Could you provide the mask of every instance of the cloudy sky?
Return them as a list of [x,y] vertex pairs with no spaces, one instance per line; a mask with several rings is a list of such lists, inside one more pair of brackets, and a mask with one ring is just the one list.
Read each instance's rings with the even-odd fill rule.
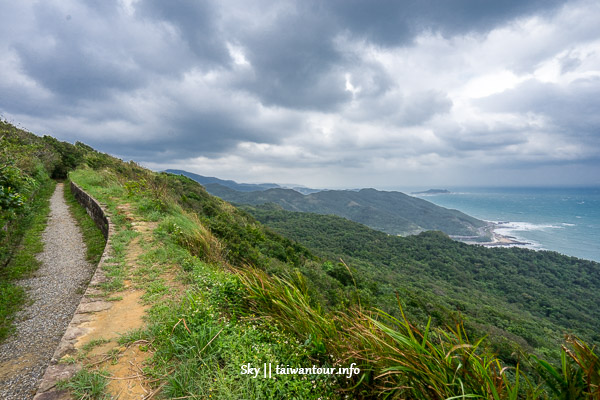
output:
[[59,0],[27,1],[0,0],[0,116],[37,134],[48,134],[70,142],[79,140],[98,149],[155,169],[178,168],[206,175],[246,182],[298,183],[313,187],[361,187],[398,188],[420,186],[600,184],[600,5],[599,1],[507,0],[389,0],[373,1],[345,0],[209,1],[117,0],[89,1]]

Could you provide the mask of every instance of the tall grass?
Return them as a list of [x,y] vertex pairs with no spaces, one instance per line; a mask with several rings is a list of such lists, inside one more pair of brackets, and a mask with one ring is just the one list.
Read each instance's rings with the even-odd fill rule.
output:
[[311,347],[313,356],[323,356],[334,341],[339,338],[339,332],[337,324],[338,320],[325,313],[319,305],[312,304],[305,284],[304,277],[297,271],[293,277],[295,282],[275,276],[269,276],[265,272],[254,269],[247,269],[238,273],[241,281],[247,290],[249,303],[252,310],[258,314],[272,319],[290,331],[294,332]]
[[546,361],[532,357],[539,375],[524,374],[519,365],[509,368],[485,346],[485,338],[470,339],[461,323],[445,329],[431,329],[429,320],[424,329],[420,329],[408,321],[401,309],[402,318],[398,319],[380,310],[364,310],[358,307],[342,312],[325,312],[317,305],[312,304],[303,279],[299,273],[288,278],[272,277],[263,272],[250,268],[237,272],[247,292],[248,303],[253,312],[275,323],[312,344],[311,356],[323,361],[332,356],[338,365],[356,363],[361,370],[361,375],[346,383],[342,390],[351,392],[354,396],[411,399],[462,399],[475,398],[501,400],[552,398],[550,399],[600,399],[600,362],[594,350],[578,339],[569,336],[566,343],[573,349],[563,346],[561,367],[557,369]]
[[567,336],[566,340],[567,344],[571,349],[564,345],[562,346],[560,366],[554,366],[546,361],[534,357],[537,363],[539,372],[542,376],[552,398],[561,399],[600,399],[600,361],[594,350],[580,340],[572,336]]
[[515,398],[518,391],[518,382],[511,382],[508,369],[503,366],[500,360],[481,346],[483,339],[471,343],[462,326],[446,331],[438,330],[432,331],[428,322],[424,331],[420,331],[405,318],[397,319],[381,311],[364,311],[359,308],[337,313],[325,313],[320,307],[312,305],[307,292],[303,289],[301,276],[294,277],[297,283],[278,277],[269,277],[263,272],[249,269],[239,273],[242,281],[246,287],[253,311],[274,320],[282,326],[315,343],[314,355],[329,353],[345,364],[358,363],[363,374],[360,388],[387,397],[426,399],[481,397],[497,399]]
[[373,388],[387,397],[408,397],[416,399],[483,398],[496,399],[513,398],[518,391],[518,383],[511,383],[508,377],[508,368],[504,367],[499,359],[482,348],[482,338],[471,344],[461,324],[446,331],[430,329],[429,321],[425,329],[421,331],[405,319],[398,319],[379,311],[371,315],[359,312],[347,317],[349,325],[347,356],[360,361],[364,370],[371,371]]
[[187,249],[191,254],[208,262],[213,263],[225,263],[223,252],[223,247],[219,240],[203,225],[196,214],[186,212],[180,209],[176,213],[163,219],[160,225],[163,230],[169,234],[176,240],[178,244]]

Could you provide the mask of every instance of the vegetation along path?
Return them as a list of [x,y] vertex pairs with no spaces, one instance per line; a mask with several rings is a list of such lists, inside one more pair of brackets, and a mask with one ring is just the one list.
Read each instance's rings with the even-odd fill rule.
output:
[[27,290],[32,303],[17,315],[16,333],[0,346],[0,399],[29,399],[33,397],[39,381],[47,366],[77,307],[85,287],[93,272],[94,266],[86,261],[86,249],[81,232],[70,212],[63,195],[64,186],[61,182],[57,187],[50,201],[50,214],[47,227],[43,234],[44,251],[38,255],[41,265],[37,272],[31,277],[20,282]]

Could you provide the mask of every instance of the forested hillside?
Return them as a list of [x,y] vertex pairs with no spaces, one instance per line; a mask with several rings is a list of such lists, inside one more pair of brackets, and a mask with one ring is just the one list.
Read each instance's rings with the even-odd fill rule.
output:
[[486,226],[485,222],[469,216],[459,211],[443,208],[421,199],[409,196],[400,192],[388,192],[371,189],[363,189],[359,191],[341,190],[329,190],[303,195],[294,190],[277,188],[262,191],[242,192],[216,184],[207,184],[206,189],[212,194],[234,203],[256,205],[268,203],[278,204],[286,210],[317,213],[327,215],[337,215],[393,235],[404,235],[415,234],[425,230],[440,230],[450,235],[479,237],[480,240],[486,240],[485,232],[479,229]]
[[[600,309],[595,305],[600,304],[600,264],[561,255],[555,252],[538,251],[516,248],[488,248],[455,242],[440,232],[427,232],[405,238],[388,235],[339,217],[286,211],[274,206],[267,206],[245,208],[260,221],[274,230],[303,244],[321,256],[333,260],[341,258],[355,270],[363,296],[377,306],[393,313],[396,290],[401,293],[400,298],[406,310],[418,320],[423,320],[430,314],[438,324],[450,324],[453,318],[463,317],[469,326],[497,338],[501,337],[542,353],[555,349],[565,333],[573,333],[600,344]],[[508,358],[510,353],[506,342],[500,341],[504,347]]]

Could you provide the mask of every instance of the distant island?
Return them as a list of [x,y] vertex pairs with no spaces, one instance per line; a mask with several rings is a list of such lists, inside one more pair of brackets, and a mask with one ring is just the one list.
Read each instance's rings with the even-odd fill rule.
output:
[[424,195],[443,194],[448,194],[452,193],[448,190],[444,189],[430,189],[426,191],[415,192],[411,192],[412,195]]

